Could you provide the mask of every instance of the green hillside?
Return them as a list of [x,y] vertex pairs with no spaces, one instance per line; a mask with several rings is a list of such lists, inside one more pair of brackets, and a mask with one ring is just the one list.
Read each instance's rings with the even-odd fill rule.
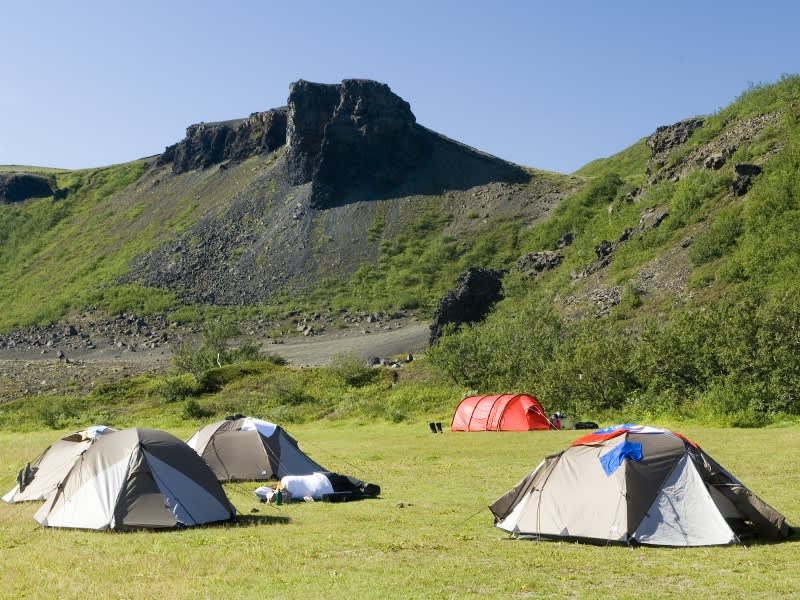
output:
[[[694,415],[741,425],[760,425],[800,411],[796,394],[800,383],[800,305],[796,293],[800,279],[800,212],[800,78],[792,76],[772,85],[751,88],[725,109],[706,118],[702,126],[658,164],[643,164],[642,142],[610,158],[591,163],[577,172],[590,180],[584,189],[564,201],[545,225],[535,229],[528,250],[554,249],[554,240],[570,230],[577,235],[559,267],[533,282],[519,275],[505,280],[506,297],[487,321],[445,339],[429,354],[457,382],[480,389],[527,389],[535,391],[547,404],[581,416],[606,411],[652,418],[662,414]],[[610,263],[583,277],[574,275],[597,260],[594,250],[603,240],[617,241],[628,228],[634,231],[628,240],[616,246]],[[734,164],[756,164],[763,169],[743,196],[733,193]],[[648,210],[668,213],[658,228],[637,230]],[[599,309],[597,297],[614,298]],[[706,159],[721,153],[724,164]]]
[[[525,389],[537,395],[548,406],[574,415],[695,416],[720,423],[757,426],[797,414],[800,383],[800,302],[796,297],[800,275],[800,77],[788,75],[775,84],[752,87],[720,112],[644,139],[611,157],[594,161],[568,176],[527,169],[528,182],[492,183],[428,193],[397,193],[310,211],[301,208],[309,186],[288,186],[282,171],[283,149],[234,162],[176,174],[150,160],[81,171],[46,170],[66,195],[0,206],[0,331],[57,321],[92,305],[109,314],[125,312],[201,322],[220,315],[233,320],[302,311],[413,309],[426,318],[464,269],[475,266],[505,269],[503,298],[484,322],[452,330],[429,352],[430,364],[458,390],[486,391]],[[278,283],[259,296],[246,286],[231,301],[205,300],[203,288],[168,283],[173,265],[200,272],[208,268],[231,289],[249,285],[250,273],[263,271]],[[520,258],[539,252],[559,253],[559,266],[532,276],[516,266]],[[393,414],[406,414],[401,393]],[[319,383],[294,383],[297,391]],[[297,420],[313,417],[299,409]]]

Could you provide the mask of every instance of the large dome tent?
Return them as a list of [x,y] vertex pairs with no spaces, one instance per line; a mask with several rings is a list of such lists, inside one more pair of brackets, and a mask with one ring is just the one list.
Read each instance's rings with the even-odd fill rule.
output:
[[307,475],[328,471],[301,451],[296,440],[278,425],[249,416],[234,415],[202,427],[187,442],[206,462],[220,481],[258,481],[277,480],[288,475]]
[[468,396],[459,403],[451,422],[451,431],[523,431],[556,429],[552,422],[547,418],[541,405],[536,398],[528,394],[503,394],[499,395]]
[[518,537],[659,546],[700,546],[734,544],[749,536],[757,536],[775,540],[786,538],[791,531],[783,516],[755,495],[693,442],[680,434],[653,427],[627,424],[605,428],[578,439],[566,450],[547,457],[530,473],[489,507],[495,518],[495,526]]
[[235,510],[213,473],[201,458],[181,440],[163,431],[134,428],[115,432],[104,436],[82,453],[56,491],[33,516],[42,526],[103,530],[120,530],[177,528],[230,520],[235,517]]

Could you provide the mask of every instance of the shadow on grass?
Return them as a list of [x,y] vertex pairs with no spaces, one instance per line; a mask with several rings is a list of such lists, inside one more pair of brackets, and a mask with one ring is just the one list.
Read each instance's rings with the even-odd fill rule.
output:
[[280,525],[288,525],[291,521],[290,517],[279,515],[270,515],[246,514],[244,515],[238,515],[233,523],[238,526]]

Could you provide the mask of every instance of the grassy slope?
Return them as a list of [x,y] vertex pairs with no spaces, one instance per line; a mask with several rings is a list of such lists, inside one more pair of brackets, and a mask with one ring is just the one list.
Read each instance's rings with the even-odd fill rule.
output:
[[[94,303],[113,311],[159,312],[177,307],[172,293],[116,285],[115,278],[125,273],[129,259],[179,235],[201,218],[223,213],[239,195],[267,193],[259,181],[279,153],[255,158],[223,170],[198,171],[176,176],[146,167],[144,161],[82,171],[53,171],[60,187],[71,191],[65,200],[38,199],[0,208],[0,297],[5,309],[0,318],[0,330],[53,320],[72,310]],[[517,257],[519,233],[530,226],[529,221],[491,213],[495,198],[475,200],[469,191],[436,196],[398,199],[355,204],[317,214],[311,240],[317,272],[330,275],[304,291],[304,299],[292,293],[275,296],[275,305],[308,305],[310,311],[326,303],[353,309],[390,310],[405,306],[431,310],[437,298],[451,287],[459,271],[473,264],[507,266]],[[576,183],[561,175],[534,171],[526,193],[536,197]],[[472,204],[488,202],[481,218],[456,214]],[[341,274],[354,271],[357,261],[365,265],[350,282]],[[458,241],[447,227],[459,222]],[[548,209],[534,206],[527,212]]]
[[[219,211],[246,183],[255,163],[235,167],[225,172],[212,170],[176,178],[163,177],[157,186],[154,176],[129,186],[144,170],[142,161],[86,171],[38,170],[56,175],[60,187],[70,187],[71,193],[65,201],[38,200],[11,207],[0,207],[0,301],[6,309],[0,317],[0,329],[53,319],[70,309],[93,303],[148,312],[175,306],[172,295],[154,291],[131,290],[110,285],[115,277],[125,272],[127,260],[180,232],[203,215]],[[348,219],[358,226],[358,238],[380,246],[378,261],[367,251],[368,261],[345,286],[341,280],[327,279],[308,294],[313,303],[377,310],[389,310],[406,304],[430,311],[439,295],[450,287],[459,271],[474,265],[508,268],[524,252],[551,249],[559,236],[578,227],[579,239],[548,289],[564,295],[570,283],[564,275],[593,261],[593,248],[601,239],[614,239],[627,227],[635,225],[643,207],[667,203],[676,214],[676,185],[657,186],[632,206],[619,200],[643,181],[648,150],[643,139],[610,158],[596,160],[579,169],[572,177],[532,170],[531,191],[546,182],[556,187],[580,187],[580,181],[597,181],[614,174],[623,180],[616,196],[587,203],[583,191],[573,195],[546,225],[532,231],[524,219],[482,213],[481,206],[469,207],[469,194],[456,200],[443,196],[420,200],[425,207],[415,220],[399,203],[383,202],[370,207],[356,224],[355,212]],[[720,134],[730,122],[777,109],[796,119],[797,78],[786,77],[776,85],[751,88],[728,108],[708,117],[705,126],[675,154],[675,159]],[[686,222],[670,228],[671,235],[652,235],[646,244],[630,244],[611,268],[611,283],[625,282],[638,266],[680,243],[680,237],[697,233],[691,226],[704,223],[728,202],[722,197],[703,198]],[[322,272],[337,272],[337,244],[343,244],[341,230],[320,217],[312,243]],[[729,162],[753,160],[770,152],[774,142],[783,142],[792,123],[786,122],[739,150]],[[696,277],[701,283],[716,279],[722,263],[712,256],[712,263],[698,270]],[[459,227],[452,227],[453,216],[466,199],[469,211]],[[605,208],[616,198],[617,211],[610,217]]]
[[229,170],[196,172],[173,178],[154,170],[142,179],[146,164],[142,161],[83,171],[57,172],[59,187],[71,189],[65,200],[38,199],[0,208],[0,301],[5,308],[0,318],[0,330],[53,320],[72,309],[80,309],[90,304],[97,304],[110,310],[134,310],[141,313],[158,312],[177,306],[173,294],[162,291],[114,284],[115,278],[125,273],[130,259],[183,231],[203,215],[218,210],[239,191],[242,181],[269,162],[249,161]]
[[[255,482],[229,485],[225,489],[241,515],[237,525],[175,531],[116,534],[39,528],[31,518],[38,505],[0,505],[0,546],[4,558],[0,586],[3,597],[84,598],[88,585],[107,598],[250,598],[265,595],[276,598],[342,597],[387,598],[483,597],[488,598],[565,597],[587,598],[742,597],[770,598],[792,596],[800,583],[795,566],[800,558],[798,542],[734,547],[676,549],[608,547],[549,542],[510,541],[505,533],[493,528],[487,505],[511,487],[546,455],[568,446],[576,432],[430,435],[426,423],[357,425],[344,423],[294,426],[290,430],[305,451],[327,467],[382,485],[381,499],[348,504],[302,503],[275,508],[254,501]],[[699,442],[702,447],[794,524],[800,521],[799,476],[793,466],[800,460],[800,437],[796,428],[739,431],[683,427],[678,430]],[[16,468],[39,453],[59,435],[48,431],[25,434],[0,433],[0,492],[12,486]],[[185,439],[194,429],[185,426],[172,432]]]

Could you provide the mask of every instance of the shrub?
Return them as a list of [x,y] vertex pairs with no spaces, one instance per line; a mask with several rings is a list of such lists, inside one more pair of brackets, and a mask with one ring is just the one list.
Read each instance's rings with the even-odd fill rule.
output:
[[191,375],[183,374],[174,376],[167,377],[160,381],[155,386],[155,393],[166,402],[170,403],[183,400],[198,393],[198,384]]
[[736,242],[743,229],[743,224],[741,216],[741,208],[737,206],[720,211],[712,223],[709,230],[695,238],[689,251],[689,257],[693,264],[698,265],[706,263],[723,256]]
[[205,419],[214,415],[214,411],[212,409],[201,406],[195,399],[189,399],[184,406],[183,418],[188,419]]
[[730,184],[730,175],[720,171],[699,170],[693,172],[674,185],[674,192],[670,200],[668,227],[673,230],[694,222],[698,219],[700,214],[710,200],[724,192]]
[[330,367],[334,373],[344,384],[359,387],[371,382],[376,378],[378,371],[367,365],[365,361],[351,353],[340,353],[332,357]]

